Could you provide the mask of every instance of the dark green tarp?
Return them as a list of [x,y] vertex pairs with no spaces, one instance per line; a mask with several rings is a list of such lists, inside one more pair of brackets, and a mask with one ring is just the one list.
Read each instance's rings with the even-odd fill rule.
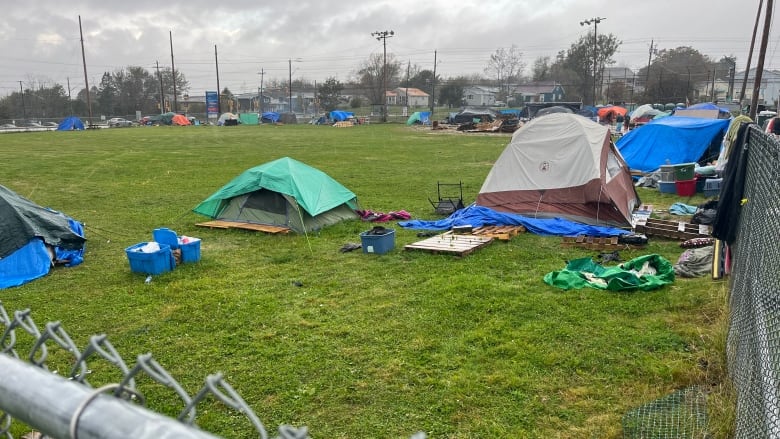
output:
[[42,207],[0,184],[0,258],[6,257],[24,246],[34,237],[40,237],[45,243],[55,247],[73,250],[83,248],[86,239],[72,231],[67,215]]
[[581,258],[570,261],[563,270],[551,272],[544,276],[544,283],[563,289],[577,289],[585,287],[614,291],[633,290],[639,290],[646,291],[658,288],[673,282],[675,277],[673,266],[669,261],[656,254],[651,254],[638,257],[616,266],[606,267],[598,264],[591,258]]

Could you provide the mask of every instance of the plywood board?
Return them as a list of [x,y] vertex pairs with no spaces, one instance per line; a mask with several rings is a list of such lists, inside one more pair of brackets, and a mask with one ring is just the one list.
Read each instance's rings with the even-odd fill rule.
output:
[[285,227],[276,226],[232,221],[215,220],[196,224],[196,226],[212,228],[227,229],[235,228],[263,232],[273,234],[285,234],[289,233],[290,229]]
[[404,246],[404,250],[422,250],[437,253],[447,253],[459,256],[464,256],[474,251],[487,245],[494,240],[490,237],[469,235],[459,235],[451,234],[442,234],[414,243]]

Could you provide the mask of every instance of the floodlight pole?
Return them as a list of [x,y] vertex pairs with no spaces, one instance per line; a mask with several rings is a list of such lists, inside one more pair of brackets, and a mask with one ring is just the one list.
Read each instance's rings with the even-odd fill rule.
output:
[[597,55],[598,49],[597,30],[597,26],[601,21],[607,19],[603,17],[595,17],[580,22],[580,25],[583,26],[593,24],[594,26],[594,36],[593,59],[593,106],[597,105],[596,104],[597,74],[598,64]]
[[394,31],[390,30],[390,31],[384,30],[386,31],[376,31],[371,33],[378,41],[383,41],[383,60],[382,83],[382,89],[381,93],[383,101],[383,107],[382,122],[387,122],[387,116],[388,112],[386,91],[387,87],[387,70],[386,47],[386,39],[394,36]]

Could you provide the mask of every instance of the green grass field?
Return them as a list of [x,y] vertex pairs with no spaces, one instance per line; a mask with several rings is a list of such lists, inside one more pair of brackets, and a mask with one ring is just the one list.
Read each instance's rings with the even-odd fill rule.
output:
[[[405,438],[422,429],[432,438],[621,438],[621,418],[628,410],[695,383],[709,387],[712,437],[727,437],[730,402],[725,383],[725,284],[708,279],[677,279],[674,284],[652,292],[615,293],[590,289],[565,291],[546,286],[541,278],[573,258],[597,255],[596,251],[562,248],[560,238],[522,234],[510,241],[494,243],[463,258],[401,249],[419,239],[414,231],[396,227],[396,248],[385,256],[338,252],[345,243],[360,242],[359,233],[374,226],[357,220],[332,226],[314,234],[281,236],[237,230],[213,230],[194,226],[205,219],[190,209],[244,170],[287,155],[324,171],[357,194],[362,208],[384,212],[405,209],[417,219],[437,219],[427,198],[436,198],[436,182],[463,182],[466,201],[473,201],[492,164],[509,141],[509,135],[443,133],[397,125],[375,125],[347,128],[290,124],[286,126],[192,127],[151,127],[0,135],[1,184],[38,203],[62,211],[86,224],[88,243],[84,264],[74,268],[56,268],[47,276],[20,287],[0,291],[0,299],[8,312],[29,308],[38,326],[58,320],[80,348],[85,346],[90,335],[104,333],[131,367],[136,356],[148,352],[192,395],[201,387],[207,375],[220,371],[272,433],[281,424],[306,425],[315,438]],[[157,226],[202,239],[202,260],[144,282],[146,275],[131,273],[124,248],[148,240]],[[198,423],[202,429],[227,437],[257,437],[246,417],[210,400],[199,407]],[[152,409],[174,416],[183,408],[171,390],[142,380],[138,385]],[[623,260],[656,252],[674,263],[681,252],[677,241],[653,240],[645,250],[621,251]],[[642,200],[664,210],[676,200],[698,205],[704,198],[687,200],[641,188]],[[89,379],[95,387],[118,380],[116,371],[106,362],[97,362]],[[65,354],[53,357],[50,369],[68,373]],[[18,424],[18,436],[28,429]]]

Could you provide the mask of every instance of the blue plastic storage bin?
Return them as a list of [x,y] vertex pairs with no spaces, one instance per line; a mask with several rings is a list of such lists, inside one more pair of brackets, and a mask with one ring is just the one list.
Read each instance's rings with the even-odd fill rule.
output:
[[675,181],[668,182],[662,181],[658,183],[660,193],[664,193],[677,194],[676,183]]
[[381,234],[373,234],[368,231],[360,234],[363,253],[385,254],[394,248],[395,240],[394,230],[390,229],[387,233]]
[[153,230],[153,235],[154,241],[159,242],[157,243],[165,244],[171,247],[171,249],[179,249],[179,241],[176,232],[167,228],[158,228]]
[[143,252],[139,250],[149,243],[143,242],[126,248],[126,252],[132,272],[149,274],[154,275],[170,271],[175,268],[175,261],[170,246],[158,242],[160,249],[154,252]]
[[189,238],[188,242],[183,242],[179,244],[181,252],[181,259],[182,263],[189,263],[198,262],[200,259],[200,248],[201,240],[198,238]]

